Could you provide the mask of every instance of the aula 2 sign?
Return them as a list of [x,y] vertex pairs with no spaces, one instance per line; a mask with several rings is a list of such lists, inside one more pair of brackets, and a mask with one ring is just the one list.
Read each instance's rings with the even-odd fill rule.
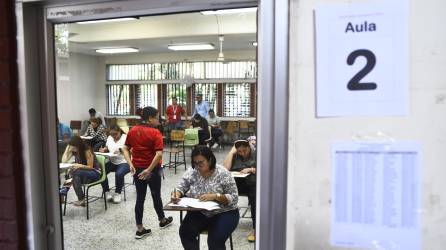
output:
[[348,4],[338,5],[332,4],[318,7],[315,11],[316,29],[316,60],[317,106],[316,111],[318,117],[352,116],[406,115],[408,111],[408,45],[407,8],[401,6],[401,1],[394,1],[394,3],[372,4]]

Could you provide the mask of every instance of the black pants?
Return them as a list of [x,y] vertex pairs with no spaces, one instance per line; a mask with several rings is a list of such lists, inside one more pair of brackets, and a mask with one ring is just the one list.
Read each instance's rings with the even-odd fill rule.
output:
[[236,228],[238,224],[240,215],[238,209],[217,214],[211,217],[207,217],[200,212],[195,211],[187,213],[180,227],[179,232],[182,244],[185,250],[199,250],[199,243],[197,237],[202,231],[207,230],[208,232],[208,246],[209,250],[225,250],[225,243],[231,234]]
[[143,214],[144,208],[144,204],[147,191],[147,186],[151,187],[150,188],[152,198],[154,207],[156,212],[158,216],[158,220],[165,218],[161,196],[161,167],[156,167],[153,171],[149,179],[140,180],[137,175],[146,169],[140,168],[136,168],[136,172],[134,178],[137,195],[135,207],[135,219],[137,225],[142,225]]
[[255,229],[256,223],[256,176],[255,174],[251,174],[245,178],[235,178],[236,184],[238,189],[239,195],[243,196],[247,196],[251,207],[251,213],[253,225],[254,230]]
[[223,132],[220,128],[212,127],[211,130],[213,140],[220,145],[220,138],[223,134]]

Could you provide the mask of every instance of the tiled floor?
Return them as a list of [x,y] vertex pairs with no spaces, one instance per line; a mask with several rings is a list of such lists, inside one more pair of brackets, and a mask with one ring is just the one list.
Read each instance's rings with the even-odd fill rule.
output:
[[[86,210],[82,207],[76,207],[72,205],[67,205],[66,216],[63,217],[64,241],[65,249],[80,249],[84,250],[91,249],[167,249],[171,250],[182,249],[182,247],[178,233],[179,225],[179,212],[166,212],[166,216],[171,216],[175,219],[173,225],[164,229],[159,228],[156,215],[149,192],[146,197],[144,216],[143,222],[146,227],[152,229],[152,235],[142,240],[135,240],[134,236],[136,228],[134,220],[134,208],[136,196],[134,186],[127,187],[127,201],[124,201],[119,204],[108,203],[108,210],[104,211],[104,205],[102,200],[92,203],[90,207],[90,219],[86,220]],[[252,227],[252,223],[250,218],[241,218],[238,226],[233,234],[234,248],[239,250],[254,249],[254,244],[247,242],[246,237]],[[173,169],[165,169],[165,179],[162,183],[162,198],[165,205],[170,199],[170,193],[178,182],[184,172],[184,165],[177,168],[176,176]],[[218,162],[221,165],[225,156],[229,150],[228,146],[226,149],[214,151]],[[206,235],[202,235],[200,249],[207,249]],[[239,202],[239,206],[247,206],[247,197],[240,197]],[[94,195],[100,195],[101,187],[97,186],[92,189]],[[68,200],[75,200],[75,195],[73,190],[71,189],[68,195]],[[109,176],[110,186],[114,185],[114,176],[112,172]],[[126,175],[126,183],[132,183],[131,175]],[[187,156],[188,166],[190,168],[190,158]],[[164,155],[164,160],[168,159],[168,155]],[[227,249],[229,249],[229,239],[227,242]],[[251,215],[248,211],[247,216]]]

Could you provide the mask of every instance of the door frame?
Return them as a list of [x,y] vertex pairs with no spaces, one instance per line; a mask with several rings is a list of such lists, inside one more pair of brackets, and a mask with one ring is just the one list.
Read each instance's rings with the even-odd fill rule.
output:
[[[38,103],[27,110],[27,113],[21,116],[21,121],[28,133],[23,137],[23,145],[28,145],[23,155],[29,176],[26,181],[27,189],[26,197],[35,197],[38,202],[28,202],[28,236],[30,249],[63,249],[62,218],[58,192],[59,182],[57,172],[57,159],[56,126],[55,122],[57,113],[54,46],[52,24],[67,22],[128,16],[155,15],[214,9],[235,8],[258,6],[258,103],[258,115],[257,119],[258,129],[258,144],[257,225],[256,250],[286,249],[288,141],[288,80],[289,2],[285,0],[258,1],[245,1],[225,0],[213,1],[195,0],[191,1],[159,0],[104,1],[92,0],[65,1],[61,0],[24,2],[16,0],[17,24],[19,46],[18,45],[20,85],[24,89],[20,93],[21,105],[28,106],[32,103]],[[42,155],[30,165],[30,152]],[[43,233],[38,233],[37,225],[45,227]],[[32,85],[37,83],[39,91],[32,91]],[[39,187],[36,190],[29,187]],[[37,55],[37,60],[32,55]],[[37,32],[27,32],[33,30]]]

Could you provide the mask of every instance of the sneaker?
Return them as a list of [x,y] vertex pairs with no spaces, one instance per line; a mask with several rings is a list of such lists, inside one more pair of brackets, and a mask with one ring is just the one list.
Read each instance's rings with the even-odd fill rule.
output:
[[80,200],[73,202],[73,205],[76,206],[85,206],[85,200]]
[[65,186],[61,188],[60,189],[59,191],[60,195],[66,196],[70,188],[70,187]]
[[159,225],[161,228],[165,228],[172,224],[173,219],[170,215],[169,217],[165,218],[164,219],[160,221]]
[[116,203],[120,203],[122,199],[121,194],[118,194],[117,192],[113,198],[113,202]]
[[142,231],[136,231],[135,238],[136,239],[141,239],[145,237],[150,235],[151,233],[151,229],[146,229],[144,227]]
[[210,148],[215,149],[219,146],[217,143],[213,143],[215,144],[211,146],[213,147]]
[[249,242],[255,242],[255,231],[254,230],[249,233],[251,234],[248,234],[247,239]]
[[109,201],[113,200],[113,197],[111,193],[109,192],[105,192],[105,196],[107,201]]

